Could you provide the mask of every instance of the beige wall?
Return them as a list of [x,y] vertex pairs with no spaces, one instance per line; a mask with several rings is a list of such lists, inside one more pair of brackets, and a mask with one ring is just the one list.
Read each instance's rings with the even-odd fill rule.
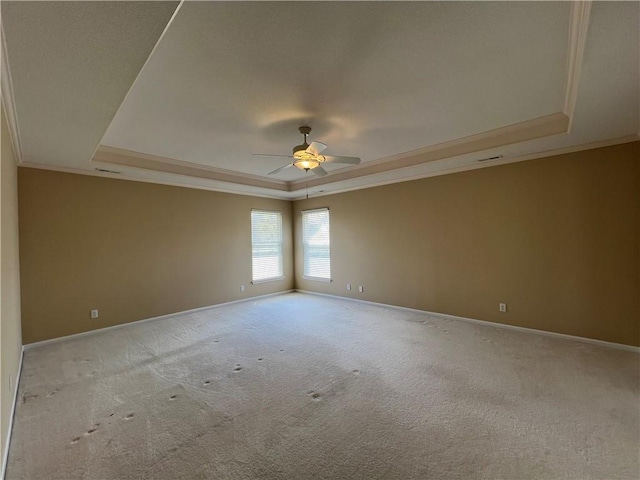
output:
[[[19,168],[20,234],[22,288],[23,342],[29,343],[157,316],[285,290],[293,288],[291,203],[285,201],[24,168]],[[251,286],[251,253],[250,212],[252,208],[279,210],[283,212],[285,280]],[[99,309],[99,319],[90,319],[90,309]],[[240,284],[246,285],[246,292],[240,293]]]
[[[296,288],[629,344],[640,345],[639,278],[639,181],[640,143],[629,144],[294,202],[293,224],[299,237],[301,209],[329,206],[331,214],[333,284],[302,280],[301,245],[295,242]],[[291,229],[291,202],[20,168],[20,221],[23,311],[23,340],[27,343],[194,308],[294,288]],[[285,281],[251,286],[249,214],[251,208],[282,209],[285,229]],[[98,307],[101,318],[91,321],[88,310]],[[509,303],[508,313],[498,313],[498,302]],[[354,289],[347,293],[345,283],[352,282]],[[364,285],[365,293],[357,293],[357,285]],[[245,283],[247,291],[240,294],[239,285]]]
[[[640,142],[432,178],[294,202],[296,288],[490,321],[633,345],[640,345],[639,274],[639,183]],[[333,283],[327,284],[302,279],[301,209],[330,207]],[[508,304],[508,313],[498,312],[500,301]],[[346,290],[347,282],[354,284],[351,293]],[[364,293],[358,293],[357,285],[364,285]]]
[[18,224],[17,168],[6,121],[3,109],[0,109],[1,122],[0,147],[1,178],[0,189],[1,230],[0,235],[0,268],[1,272],[0,283],[0,365],[1,375],[0,384],[1,436],[2,452],[4,456],[14,393],[16,386],[16,377],[21,354],[20,291]]

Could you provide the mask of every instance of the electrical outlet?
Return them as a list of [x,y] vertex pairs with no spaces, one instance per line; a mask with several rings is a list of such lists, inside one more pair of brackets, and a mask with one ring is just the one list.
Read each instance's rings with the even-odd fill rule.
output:
[[95,309],[90,311],[90,315],[91,319],[97,319],[99,317],[99,313],[98,309]]
[[507,304],[505,303],[500,303],[499,306],[499,311],[505,313],[503,312],[507,312]]
[[245,285],[241,285],[240,287],[240,291],[243,292],[245,292]]
[[362,292],[363,294],[364,288],[361,284],[358,288],[358,290],[361,294]]
[[351,284],[349,283],[347,283],[346,288],[349,292],[351,289]]

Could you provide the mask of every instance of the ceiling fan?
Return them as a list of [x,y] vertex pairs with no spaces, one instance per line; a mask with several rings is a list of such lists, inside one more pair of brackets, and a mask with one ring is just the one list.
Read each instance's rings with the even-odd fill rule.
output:
[[307,171],[311,170],[316,176],[323,176],[327,175],[327,171],[321,165],[325,163],[336,163],[357,165],[361,162],[360,158],[354,157],[319,155],[328,146],[320,142],[307,143],[307,137],[312,129],[307,126],[302,126],[298,129],[304,137],[304,142],[300,145],[294,146],[292,155],[253,154],[256,156],[283,157],[293,159],[292,161],[273,171],[268,173],[268,175],[273,175],[290,167],[294,166],[303,170]]

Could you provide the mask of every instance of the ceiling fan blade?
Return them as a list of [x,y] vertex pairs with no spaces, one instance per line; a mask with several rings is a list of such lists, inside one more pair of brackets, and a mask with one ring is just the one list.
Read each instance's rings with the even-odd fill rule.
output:
[[324,144],[320,142],[317,142],[313,141],[306,150],[307,153],[310,153],[314,155],[317,155],[325,149],[328,147]]
[[328,172],[321,167],[322,166],[317,166],[311,170],[316,176],[321,177],[325,176]]
[[268,173],[268,175],[273,175],[280,172],[281,171],[294,165],[292,164],[294,163],[289,163],[280,167],[273,171]]
[[356,165],[360,163],[361,159],[357,157],[332,156],[324,156],[325,160],[323,163],[334,163],[351,164]]
[[282,155],[264,154],[251,154],[254,156],[274,157],[277,158],[294,158],[290,155]]

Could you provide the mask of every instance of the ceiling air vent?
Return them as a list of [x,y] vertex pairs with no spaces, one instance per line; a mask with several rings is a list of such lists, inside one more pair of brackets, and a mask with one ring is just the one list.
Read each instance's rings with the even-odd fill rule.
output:
[[120,171],[116,171],[100,168],[95,168],[95,172],[96,171],[104,173],[118,174],[122,174],[121,173]]
[[479,162],[483,162],[495,160],[503,158],[503,155],[498,155],[490,157],[489,157],[477,160]]

